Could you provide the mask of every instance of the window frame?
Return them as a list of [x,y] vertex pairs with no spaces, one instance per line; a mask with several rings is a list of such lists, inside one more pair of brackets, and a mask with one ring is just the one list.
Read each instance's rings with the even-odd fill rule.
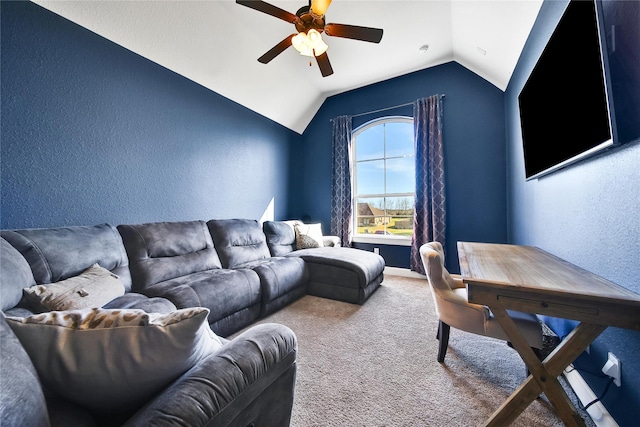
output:
[[[358,243],[381,244],[388,245],[407,246],[411,245],[412,236],[385,235],[369,234],[358,234],[358,203],[359,195],[357,192],[357,166],[358,162],[356,158],[357,148],[357,135],[371,128],[389,123],[406,123],[414,125],[414,118],[410,116],[395,115],[393,116],[386,116],[373,119],[359,126],[352,131],[352,138],[354,142],[352,153],[353,175],[352,173],[352,196],[353,228],[354,231],[352,240]],[[365,195],[369,198],[374,197],[404,197],[411,196],[415,201],[415,181],[414,179],[413,193],[385,193],[379,194]],[[387,158],[386,154],[380,159],[392,159],[398,157],[391,157]],[[414,146],[413,157],[416,155]],[[367,161],[378,160],[376,159],[368,159]],[[385,152],[386,150],[386,140],[385,142]]]

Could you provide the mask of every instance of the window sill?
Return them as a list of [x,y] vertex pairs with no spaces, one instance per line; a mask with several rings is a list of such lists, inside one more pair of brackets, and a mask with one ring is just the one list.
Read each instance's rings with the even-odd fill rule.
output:
[[379,244],[384,245],[407,246],[411,246],[411,237],[406,237],[383,235],[373,235],[369,236],[357,235],[353,237],[352,241],[358,243]]

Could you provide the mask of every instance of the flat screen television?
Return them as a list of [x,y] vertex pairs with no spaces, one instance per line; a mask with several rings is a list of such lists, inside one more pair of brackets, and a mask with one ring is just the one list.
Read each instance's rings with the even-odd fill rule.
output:
[[525,165],[526,180],[538,178],[592,155],[613,145],[613,124],[609,100],[599,25],[597,8],[594,1],[575,1],[571,0],[518,97]]

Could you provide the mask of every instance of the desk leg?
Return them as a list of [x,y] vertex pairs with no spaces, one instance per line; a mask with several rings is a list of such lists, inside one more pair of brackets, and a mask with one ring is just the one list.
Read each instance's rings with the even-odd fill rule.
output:
[[504,308],[500,307],[490,307],[512,344],[526,364],[531,374],[527,379],[492,416],[484,425],[489,426],[504,426],[514,421],[518,416],[541,392],[545,393],[563,422],[568,426],[585,426],[584,420],[580,417],[557,379],[564,369],[602,333],[607,326],[595,325],[581,322],[544,361],[540,362],[517,327]]

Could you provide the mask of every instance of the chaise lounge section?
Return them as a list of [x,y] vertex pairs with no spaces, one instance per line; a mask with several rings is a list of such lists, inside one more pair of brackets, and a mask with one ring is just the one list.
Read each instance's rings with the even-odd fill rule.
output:
[[308,294],[356,304],[363,304],[378,288],[383,280],[384,260],[381,256],[365,251],[341,247],[325,247],[297,249],[295,232],[288,222],[282,221],[266,221],[263,226],[269,249],[274,256],[294,257],[303,259],[309,271]]

